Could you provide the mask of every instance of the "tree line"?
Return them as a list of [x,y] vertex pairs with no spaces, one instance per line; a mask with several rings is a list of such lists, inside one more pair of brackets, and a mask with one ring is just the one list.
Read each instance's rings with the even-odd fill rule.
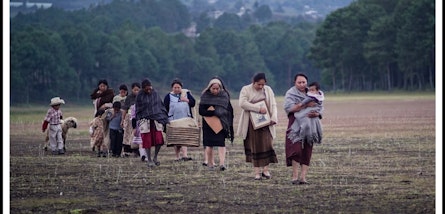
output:
[[[72,102],[81,102],[89,100],[89,95],[95,87],[99,79],[107,79],[111,87],[115,89],[122,83],[129,85],[146,77],[150,78],[157,89],[166,92],[170,90],[170,81],[178,77],[184,82],[184,86],[198,95],[212,75],[222,77],[230,91],[235,94],[244,85],[250,83],[254,73],[261,71],[267,74],[268,84],[272,86],[278,95],[282,95],[292,84],[292,77],[299,72],[305,72],[311,80],[320,81],[325,91],[418,90],[434,89],[435,75],[434,0],[407,1],[360,0],[333,12],[320,22],[299,20],[285,21],[272,21],[272,16],[252,11],[241,16],[231,13],[225,13],[215,20],[204,13],[193,16],[179,0],[150,0],[128,1],[115,0],[109,4],[76,11],[65,11],[56,7],[29,14],[19,14],[11,19],[10,38],[11,66],[11,105],[42,102],[53,96],[60,96]],[[192,22],[197,23],[197,37],[187,37],[181,31],[189,27]],[[261,11],[268,11],[266,6],[260,6]]]

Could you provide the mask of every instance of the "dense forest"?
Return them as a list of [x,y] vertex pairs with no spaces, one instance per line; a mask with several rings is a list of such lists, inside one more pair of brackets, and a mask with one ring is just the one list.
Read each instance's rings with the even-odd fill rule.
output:
[[249,83],[253,74],[260,71],[267,73],[268,81],[277,95],[281,95],[292,85],[291,80],[297,72],[307,73],[310,81],[320,81],[324,91],[423,90],[435,90],[435,0],[424,0],[412,1],[358,0],[345,7],[335,10],[323,19],[317,21],[298,18],[278,20],[268,5],[258,5],[251,11],[241,14],[226,12],[216,17],[210,12],[191,13],[188,7],[179,0],[149,0],[129,1],[115,0],[108,4],[72,11],[64,10],[56,7],[29,13],[20,13],[11,18],[10,33],[10,65],[11,105],[47,102],[51,96],[61,96],[69,102],[86,102],[99,79],[107,79],[111,87],[115,89],[122,83],[128,84],[149,77],[157,89],[167,94],[172,79],[177,77],[183,80],[185,88],[191,89],[197,96],[211,77],[217,75],[223,78],[229,89],[235,96],[242,86]]

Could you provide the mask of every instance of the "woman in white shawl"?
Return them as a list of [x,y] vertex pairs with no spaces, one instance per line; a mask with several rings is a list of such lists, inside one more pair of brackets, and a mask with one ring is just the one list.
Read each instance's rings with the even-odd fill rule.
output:
[[[253,78],[252,83],[243,87],[240,92],[239,100],[239,104],[242,110],[237,131],[237,135],[243,138],[246,158],[246,162],[249,162],[253,163],[255,175],[254,179],[259,180],[263,177],[270,180],[271,176],[269,170],[269,163],[278,163],[277,157],[273,147],[273,140],[276,136],[275,125],[277,122],[277,109],[276,102],[273,90],[268,86],[266,84],[266,77],[264,73],[257,73]],[[262,114],[270,113],[271,122],[264,127],[258,129],[254,129],[251,119],[250,112],[256,112]],[[265,102],[266,106],[260,107],[254,104],[264,100]]]
[[[292,176],[292,184],[308,184],[306,177],[309,167],[312,153],[313,143],[321,143],[321,127],[319,119],[322,115],[318,112],[314,111],[305,111],[306,108],[315,106],[315,102],[309,102],[308,104],[300,105],[307,96],[307,75],[299,73],[294,78],[294,82],[295,86],[291,87],[285,94],[284,109],[286,111],[289,120],[288,125],[288,129],[286,133],[285,151],[286,151],[286,166],[292,166],[293,171]],[[308,136],[304,136],[302,140],[300,134],[303,121],[308,121],[306,120],[299,120],[299,113],[297,113],[297,119],[294,114],[299,111],[305,112],[302,117],[306,116],[307,117],[312,118],[310,124],[303,124],[306,126],[311,126],[311,130],[315,130],[320,138],[313,138],[312,132],[306,132]],[[301,167],[301,171],[300,178],[298,172],[299,164]]]

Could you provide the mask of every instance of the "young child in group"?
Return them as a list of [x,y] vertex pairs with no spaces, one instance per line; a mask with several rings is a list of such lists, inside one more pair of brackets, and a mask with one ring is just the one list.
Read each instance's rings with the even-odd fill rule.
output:
[[121,106],[123,106],[125,102],[125,100],[127,97],[128,93],[128,89],[126,85],[125,84],[121,84],[119,87],[119,94],[114,96],[113,99],[113,103],[117,101],[121,102]]
[[121,102],[117,101],[113,103],[113,108],[109,110],[107,110],[106,120],[109,121],[109,129],[110,143],[110,147],[112,154],[113,157],[120,157],[122,152],[123,142],[123,129],[121,126],[121,122],[122,118],[123,110],[121,110]]
[[61,110],[60,109],[61,104],[65,104],[65,101],[59,97],[54,97],[53,99],[52,97],[50,104],[51,108],[48,109],[46,116],[44,119],[42,126],[42,132],[45,132],[49,125],[48,135],[49,137],[49,141],[52,152],[53,155],[62,154],[64,154],[64,147],[62,135],[61,119],[63,118],[63,114]]
[[92,131],[91,136],[92,143],[95,148],[97,148],[98,152],[97,157],[107,157],[107,149],[104,144],[104,122],[101,116],[105,111],[103,109],[99,109],[96,113],[94,118],[89,124],[91,128]]
[[310,110],[315,110],[319,113],[321,112],[323,107],[322,104],[324,100],[324,94],[320,89],[320,84],[317,82],[313,82],[308,85],[308,89],[307,94],[308,97],[304,99],[301,103],[299,103],[300,106],[305,105],[312,101],[313,101],[318,105],[314,106],[316,108]]

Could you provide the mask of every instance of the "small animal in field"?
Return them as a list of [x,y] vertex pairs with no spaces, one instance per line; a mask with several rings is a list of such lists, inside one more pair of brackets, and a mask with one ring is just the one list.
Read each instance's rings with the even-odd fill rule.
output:
[[[68,131],[71,128],[77,128],[77,119],[74,117],[69,117],[61,121],[62,132],[63,146],[64,151],[66,151],[65,146],[66,139]],[[49,144],[49,139],[48,132],[47,130],[46,134],[44,150],[47,151]]]

